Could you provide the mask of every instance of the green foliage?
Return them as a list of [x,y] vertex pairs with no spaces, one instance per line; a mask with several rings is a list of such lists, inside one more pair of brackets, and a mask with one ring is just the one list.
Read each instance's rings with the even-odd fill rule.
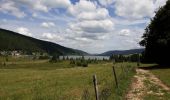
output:
[[70,64],[71,64],[75,65],[76,63],[76,61],[72,59],[70,60]]
[[48,61],[51,63],[55,63],[59,61],[59,56],[57,55],[53,55],[51,59]]
[[112,63],[121,62],[140,62],[141,57],[142,58],[141,54],[132,54],[130,55],[114,55],[110,56],[110,60],[114,62]]
[[63,60],[66,60],[64,56],[63,55]]
[[6,60],[7,63],[9,60],[7,56],[5,60]]
[[82,64],[80,60],[79,59],[76,63],[77,66],[81,66]]
[[40,60],[49,59],[49,56],[39,56],[39,58]]
[[88,67],[88,65],[87,61],[83,61],[82,64],[83,67]]
[[109,96],[111,96],[111,92],[112,92],[110,88],[107,87],[103,89],[102,90],[100,94],[100,99],[103,100],[108,100]]
[[84,60],[86,59],[80,58],[82,59],[77,59],[75,60],[71,59],[70,61],[70,65],[82,66],[83,67],[88,67],[88,61]]
[[72,59],[68,59],[70,60],[70,65],[75,66],[73,65],[77,66],[88,67],[88,64],[93,64],[106,63],[111,61],[105,59],[101,60],[97,60],[97,58],[93,59],[88,58],[90,59],[85,59],[83,55],[81,58]]
[[169,14],[170,8],[170,0],[167,0],[166,5],[162,7],[157,11],[155,16],[154,17],[151,21],[151,22],[147,27],[143,36],[143,40],[139,44],[146,47],[144,55],[144,61],[147,62],[155,62],[159,64],[168,64],[169,66],[170,62],[169,59],[168,59],[170,55],[170,22],[170,12]]
[[87,63],[92,64],[97,64],[102,61],[98,61],[97,59],[89,59],[88,58]]
[[70,60],[69,59],[67,55],[66,60]]
[[5,63],[4,61],[3,66],[6,66],[6,62]]
[[122,62],[127,59],[126,58],[126,57],[122,55],[112,55],[111,57],[110,55],[110,60],[114,60],[116,62]]

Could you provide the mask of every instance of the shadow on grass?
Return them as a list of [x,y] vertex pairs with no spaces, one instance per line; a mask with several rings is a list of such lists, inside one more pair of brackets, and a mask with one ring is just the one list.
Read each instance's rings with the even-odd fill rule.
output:
[[141,69],[147,70],[151,70],[164,69],[170,69],[170,65],[152,65],[154,66],[142,67],[138,67]]

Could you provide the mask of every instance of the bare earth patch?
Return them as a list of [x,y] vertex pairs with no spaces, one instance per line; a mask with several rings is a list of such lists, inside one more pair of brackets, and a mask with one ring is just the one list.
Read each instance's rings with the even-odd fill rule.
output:
[[134,77],[132,81],[132,83],[130,89],[127,94],[125,98],[127,99],[125,100],[143,100],[146,95],[153,95],[157,96],[161,99],[162,96],[164,96],[164,92],[166,91],[169,92],[170,90],[170,88],[164,84],[154,75],[149,71],[148,70],[140,69],[136,69],[137,74]]

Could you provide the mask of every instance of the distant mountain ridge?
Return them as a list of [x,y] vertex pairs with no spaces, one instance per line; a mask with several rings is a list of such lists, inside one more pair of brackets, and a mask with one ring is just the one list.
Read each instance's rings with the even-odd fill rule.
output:
[[29,52],[45,52],[49,54],[53,54],[66,55],[87,55],[89,54],[83,51],[69,48],[68,48],[55,43],[50,42],[41,40],[31,37],[23,35],[20,34],[15,32],[3,29],[0,28],[0,51],[10,51],[17,50]]
[[114,54],[115,55],[119,55],[120,54],[125,55],[138,53],[142,53],[144,50],[144,48],[140,48],[142,49],[137,49],[123,50],[117,50],[109,51],[99,54],[96,55],[99,56],[110,56]]

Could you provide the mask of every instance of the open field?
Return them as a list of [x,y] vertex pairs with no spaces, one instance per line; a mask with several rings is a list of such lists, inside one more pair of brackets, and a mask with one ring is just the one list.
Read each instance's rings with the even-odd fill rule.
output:
[[[56,63],[50,63],[46,60],[37,60],[33,61],[27,60],[20,60],[16,61],[16,59],[9,59],[9,60],[6,64],[6,66],[3,65],[3,60],[1,57],[0,74],[0,99],[17,100],[40,100],[38,99],[45,100],[93,100],[95,99],[95,95],[92,76],[95,74],[97,75],[98,85],[99,90],[100,98],[112,100],[113,99],[122,99],[130,82],[130,78],[133,76],[134,72],[130,71],[125,71],[133,67],[131,66],[136,66],[136,63],[119,63],[114,65],[116,70],[117,76],[120,84],[119,85],[119,89],[116,89],[116,88],[113,76],[112,68],[113,64],[110,62],[103,62],[96,64],[89,64],[89,66],[88,67],[84,67],[70,66],[69,61],[63,61]],[[124,73],[122,73],[122,70],[120,66],[124,67]]]

